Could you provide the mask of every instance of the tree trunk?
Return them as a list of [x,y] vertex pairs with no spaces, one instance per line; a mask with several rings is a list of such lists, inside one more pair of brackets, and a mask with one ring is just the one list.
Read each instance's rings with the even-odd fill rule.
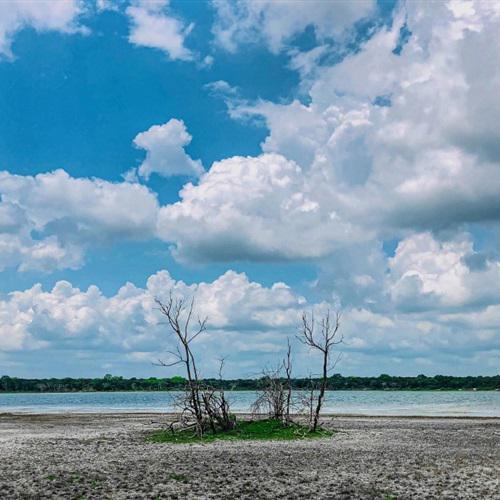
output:
[[319,420],[322,405],[327,383],[328,369],[328,350],[323,351],[323,372],[321,384],[320,391],[317,404],[313,422],[312,431],[315,432],[317,428]]

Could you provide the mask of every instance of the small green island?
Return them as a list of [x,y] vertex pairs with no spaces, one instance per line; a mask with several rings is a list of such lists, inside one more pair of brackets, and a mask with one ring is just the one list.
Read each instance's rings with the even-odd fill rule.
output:
[[291,422],[286,426],[279,419],[263,419],[261,420],[244,420],[238,421],[233,429],[222,433],[215,433],[209,432],[200,437],[188,430],[182,430],[175,432],[164,430],[155,431],[148,436],[148,440],[155,443],[195,443],[212,442],[218,440],[234,441],[249,440],[275,440],[279,441],[305,439],[312,439],[332,437],[335,433],[335,431],[321,427],[313,431],[306,426],[299,423]]

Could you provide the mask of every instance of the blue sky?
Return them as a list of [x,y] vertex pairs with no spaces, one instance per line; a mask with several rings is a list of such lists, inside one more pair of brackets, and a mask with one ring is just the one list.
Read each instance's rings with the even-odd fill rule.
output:
[[[229,353],[228,376],[250,376],[281,357],[287,337],[294,337],[301,311],[342,309],[347,342],[340,372],[347,374],[489,374],[498,372],[500,313],[500,262],[498,253],[499,171],[497,85],[500,11],[493,5],[480,3],[328,2],[236,2],[114,1],[18,2],[13,0],[0,4],[0,275],[0,372],[20,376],[100,375],[109,372],[133,376],[164,373],[150,364],[167,350],[170,341],[153,306],[153,298],[173,291],[180,296],[195,297],[199,314],[209,318],[209,333],[199,343],[204,373],[211,376],[217,355]],[[297,375],[314,371],[315,356],[297,344],[295,350]]]
[[[128,41],[128,19],[118,12],[107,11],[85,18],[85,24],[93,33],[88,36],[66,36],[53,32],[39,33],[29,28],[17,33],[11,46],[16,58],[0,65],[1,78],[0,163],[13,174],[31,175],[61,168],[74,177],[96,177],[119,182],[126,169],[139,165],[145,153],[133,147],[132,140],[139,132],[175,117],[183,120],[194,138],[186,150],[191,157],[201,159],[204,165],[235,155],[257,155],[267,131],[264,126],[239,124],[229,117],[224,102],[204,86],[214,81],[225,80],[234,82],[245,97],[288,101],[296,93],[299,80],[298,75],[286,67],[286,57],[271,55],[261,47],[252,47],[237,56],[221,52],[211,68],[200,69],[187,62],[171,61],[162,51],[132,46]],[[59,279],[69,279],[77,286],[88,286],[100,279],[100,287],[108,293],[114,292],[127,280],[143,283],[151,273],[167,265],[181,278],[191,281],[214,278],[225,271],[225,265],[214,268],[179,269],[163,244],[158,248],[152,241],[138,246],[129,242],[110,248],[100,248],[88,255],[89,265],[85,270],[55,272],[50,274],[28,273],[20,276],[15,269],[7,270],[0,287],[5,292],[39,281],[50,286]],[[186,10],[202,31],[190,44],[193,50],[205,50],[213,10],[201,3],[174,4],[177,12]],[[179,191],[188,179],[182,176],[165,179],[152,177],[149,184],[162,204],[177,201]],[[275,279],[281,280],[297,267],[302,268],[300,264],[278,272]],[[133,265],[144,254],[148,255],[148,264]],[[261,279],[269,273],[260,272]]]

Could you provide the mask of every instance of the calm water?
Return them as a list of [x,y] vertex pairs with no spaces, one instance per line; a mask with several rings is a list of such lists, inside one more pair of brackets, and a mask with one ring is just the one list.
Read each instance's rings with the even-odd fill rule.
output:
[[[324,411],[339,414],[382,415],[463,416],[493,416],[500,417],[500,392],[465,392],[460,391],[426,392],[396,391],[392,392],[376,391],[338,391],[328,393]],[[172,411],[176,392],[118,392],[106,393],[93,393],[0,394],[0,412],[58,413],[63,412],[165,412]],[[247,412],[256,396],[254,392],[233,391],[228,394],[235,412]]]

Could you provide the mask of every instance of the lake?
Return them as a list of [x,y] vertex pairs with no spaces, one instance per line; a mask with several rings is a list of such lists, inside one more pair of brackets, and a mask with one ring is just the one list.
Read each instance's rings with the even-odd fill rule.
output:
[[[462,416],[489,416],[500,417],[500,392],[496,391],[367,391],[328,391],[323,412],[339,414],[376,415]],[[11,412],[35,413],[92,412],[165,412],[174,411],[175,392],[96,392],[92,393],[20,393],[0,394],[0,413]],[[256,397],[256,393],[252,391],[231,391],[227,393],[232,404],[232,410],[236,412],[248,412],[252,403]]]

